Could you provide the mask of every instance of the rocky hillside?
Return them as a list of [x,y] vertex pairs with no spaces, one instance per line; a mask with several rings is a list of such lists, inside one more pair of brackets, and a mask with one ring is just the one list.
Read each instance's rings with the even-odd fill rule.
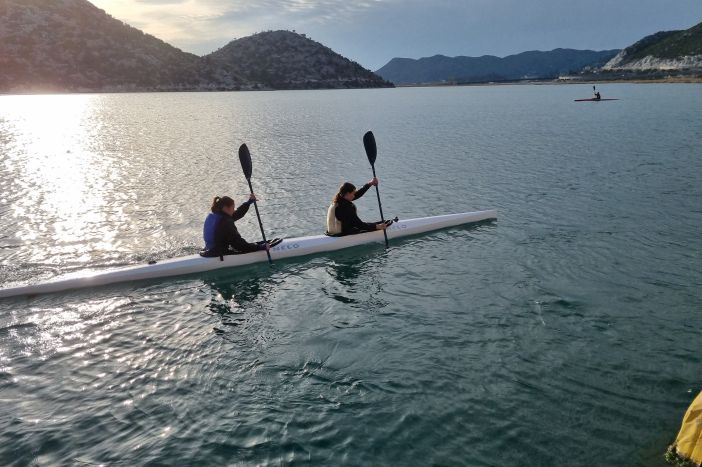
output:
[[0,91],[9,92],[43,91],[134,90],[172,90],[206,88],[212,86],[233,87],[243,83],[233,72],[226,73],[205,64],[199,57],[184,52],[115,19],[85,0],[0,0]]
[[260,33],[233,41],[205,58],[220,66],[235,67],[246,81],[256,83],[265,88],[280,89],[296,89],[389,87],[393,85],[356,63],[347,59],[321,44],[310,39],[304,35],[289,31],[280,30]]
[[377,87],[391,85],[369,71],[302,35],[284,31],[263,33],[234,41],[211,55],[200,57],[182,51],[158,39],[115,19],[85,0],[0,0],[0,93],[40,92],[212,90]]
[[493,81],[509,81],[527,79],[540,79],[555,78],[561,75],[578,71],[586,67],[601,66],[614,56],[619,50],[596,51],[565,49],[556,49],[549,52],[531,51],[501,58],[493,56],[471,57],[462,56],[450,57],[439,55],[419,59],[395,58],[375,73],[396,84],[451,83],[475,83]]
[[602,71],[635,71],[658,70],[687,70],[702,69],[702,22],[689,29],[681,31],[669,31],[661,32],[648,36],[623,50],[602,67]]

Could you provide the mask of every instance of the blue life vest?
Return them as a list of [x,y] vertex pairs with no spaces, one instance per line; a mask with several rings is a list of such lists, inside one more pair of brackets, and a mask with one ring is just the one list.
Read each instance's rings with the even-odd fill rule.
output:
[[212,250],[215,246],[215,234],[217,227],[223,216],[221,213],[210,213],[206,218],[204,224],[203,232],[203,236],[205,243],[205,250]]

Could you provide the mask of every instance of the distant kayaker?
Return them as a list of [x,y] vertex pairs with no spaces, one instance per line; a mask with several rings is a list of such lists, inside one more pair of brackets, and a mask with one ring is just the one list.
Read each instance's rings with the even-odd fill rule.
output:
[[372,186],[376,186],[379,182],[377,178],[373,178],[359,190],[350,182],[346,182],[342,184],[328,209],[327,218],[327,235],[346,235],[378,230],[384,230],[389,225],[383,222],[377,223],[368,223],[364,222],[358,217],[356,207],[353,202],[363,196]]
[[211,208],[211,212],[207,217],[204,224],[203,235],[206,246],[201,255],[207,257],[213,257],[239,253],[245,253],[268,249],[268,244],[249,243],[241,237],[236,227],[235,222],[243,217],[248,212],[249,206],[256,200],[256,196],[252,193],[247,201],[236,208],[234,200],[230,197],[226,196],[214,198]]
[[595,86],[593,86],[594,99],[597,100],[601,100],[601,96],[599,91],[597,91]]

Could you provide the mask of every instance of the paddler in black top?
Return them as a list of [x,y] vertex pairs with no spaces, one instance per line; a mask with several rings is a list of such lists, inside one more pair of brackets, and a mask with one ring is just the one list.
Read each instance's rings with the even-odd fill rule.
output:
[[378,230],[383,230],[387,228],[387,224],[383,222],[377,223],[368,223],[364,222],[358,217],[356,207],[352,202],[363,196],[372,186],[376,186],[379,182],[377,178],[374,178],[357,191],[354,185],[349,182],[343,183],[334,197],[327,213],[327,235],[346,235]]
[[239,220],[248,212],[250,204],[257,200],[255,195],[251,194],[249,200],[243,203],[237,209],[233,199],[227,196],[215,197],[211,209],[211,213],[205,221],[204,236],[209,248],[212,240],[214,245],[201,253],[202,256],[211,257],[240,253],[246,253],[269,249],[269,244],[250,243],[243,239],[236,228],[235,221]]

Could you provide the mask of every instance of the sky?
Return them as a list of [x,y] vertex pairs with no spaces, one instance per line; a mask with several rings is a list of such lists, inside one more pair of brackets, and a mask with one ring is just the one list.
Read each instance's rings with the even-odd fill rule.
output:
[[372,70],[376,70],[395,57],[420,58],[440,54],[451,56],[509,55],[529,50],[551,50],[558,47],[599,50],[623,48],[647,35],[663,30],[686,29],[702,21],[702,0],[364,0],[89,0],[94,4],[116,18],[157,37],[187,52],[205,55],[236,39],[261,31],[282,29],[295,30]]

